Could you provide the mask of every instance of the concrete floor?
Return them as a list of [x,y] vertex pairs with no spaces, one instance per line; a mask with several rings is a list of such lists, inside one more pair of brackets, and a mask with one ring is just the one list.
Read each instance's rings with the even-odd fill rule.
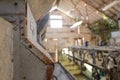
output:
[[88,79],[83,75],[82,76],[81,71],[79,67],[80,66],[74,65],[73,64],[70,60],[69,62],[68,58],[64,55],[63,54],[60,60],[60,62],[66,69],[67,70],[71,73],[69,74],[71,74],[78,80],[90,80]]
[[[61,64],[56,63],[55,66],[54,72],[53,75],[57,77],[57,80],[71,80],[69,78],[63,69],[60,65]],[[53,80],[54,80],[54,79],[53,78]]]

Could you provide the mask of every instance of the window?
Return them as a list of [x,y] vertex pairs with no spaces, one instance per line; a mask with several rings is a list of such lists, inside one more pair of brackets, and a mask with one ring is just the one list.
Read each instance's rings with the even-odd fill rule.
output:
[[51,15],[50,18],[50,27],[53,28],[62,28],[62,16],[58,15]]

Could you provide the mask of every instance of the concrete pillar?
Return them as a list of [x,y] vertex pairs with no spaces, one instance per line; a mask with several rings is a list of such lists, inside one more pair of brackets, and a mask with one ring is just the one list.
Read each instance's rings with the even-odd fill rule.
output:
[[8,22],[5,20],[1,18],[0,19],[0,80],[13,80],[13,32],[12,34],[13,25],[12,25]]

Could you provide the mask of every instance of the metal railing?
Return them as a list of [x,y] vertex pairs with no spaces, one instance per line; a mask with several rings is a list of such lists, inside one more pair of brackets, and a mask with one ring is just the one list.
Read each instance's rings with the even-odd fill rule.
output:
[[[94,70],[98,75],[98,71],[101,71],[99,70],[104,71],[108,76],[109,74],[109,78],[112,78],[108,80],[117,80],[115,79],[117,78],[113,79],[114,76],[111,76],[112,72],[111,74],[111,70],[114,70],[114,72],[116,71],[116,72],[117,73],[112,73],[117,75],[118,73],[120,76],[120,72],[119,73],[118,71],[120,71],[120,68],[119,69],[120,63],[120,58],[119,60],[120,54],[120,47],[115,47],[117,46],[112,47],[108,47],[104,46],[100,47],[102,46],[98,47],[100,46],[87,46],[89,47],[81,46],[71,46],[73,47],[69,47],[72,52],[72,55],[68,54],[67,53],[68,58],[69,58],[74,62],[80,62],[81,68],[83,64],[84,66],[84,62],[85,63],[93,67],[92,71],[94,74]],[[101,54],[102,56],[102,64],[101,62],[99,66],[98,63],[100,61],[96,61],[98,58],[98,54]],[[90,56],[91,56],[92,62],[89,61],[89,57],[87,61],[86,56],[86,54]],[[111,65],[109,64],[110,60],[112,63],[113,60],[113,65],[109,68],[107,68]],[[118,78],[116,79],[119,79],[119,76],[117,76]],[[95,76],[93,75],[92,75],[93,77]],[[81,72],[83,71],[82,69]],[[76,55],[77,53],[77,57]],[[111,60],[112,58],[112,61]],[[117,69],[117,71],[116,70]]]

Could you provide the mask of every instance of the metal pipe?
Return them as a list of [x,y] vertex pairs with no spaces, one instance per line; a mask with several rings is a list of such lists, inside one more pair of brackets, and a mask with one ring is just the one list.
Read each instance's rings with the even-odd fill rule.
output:
[[82,62],[90,65],[99,69],[106,71],[105,68],[95,65],[97,64],[92,64],[82,59],[77,58],[67,54],[68,56],[69,57],[74,58],[74,59]]

